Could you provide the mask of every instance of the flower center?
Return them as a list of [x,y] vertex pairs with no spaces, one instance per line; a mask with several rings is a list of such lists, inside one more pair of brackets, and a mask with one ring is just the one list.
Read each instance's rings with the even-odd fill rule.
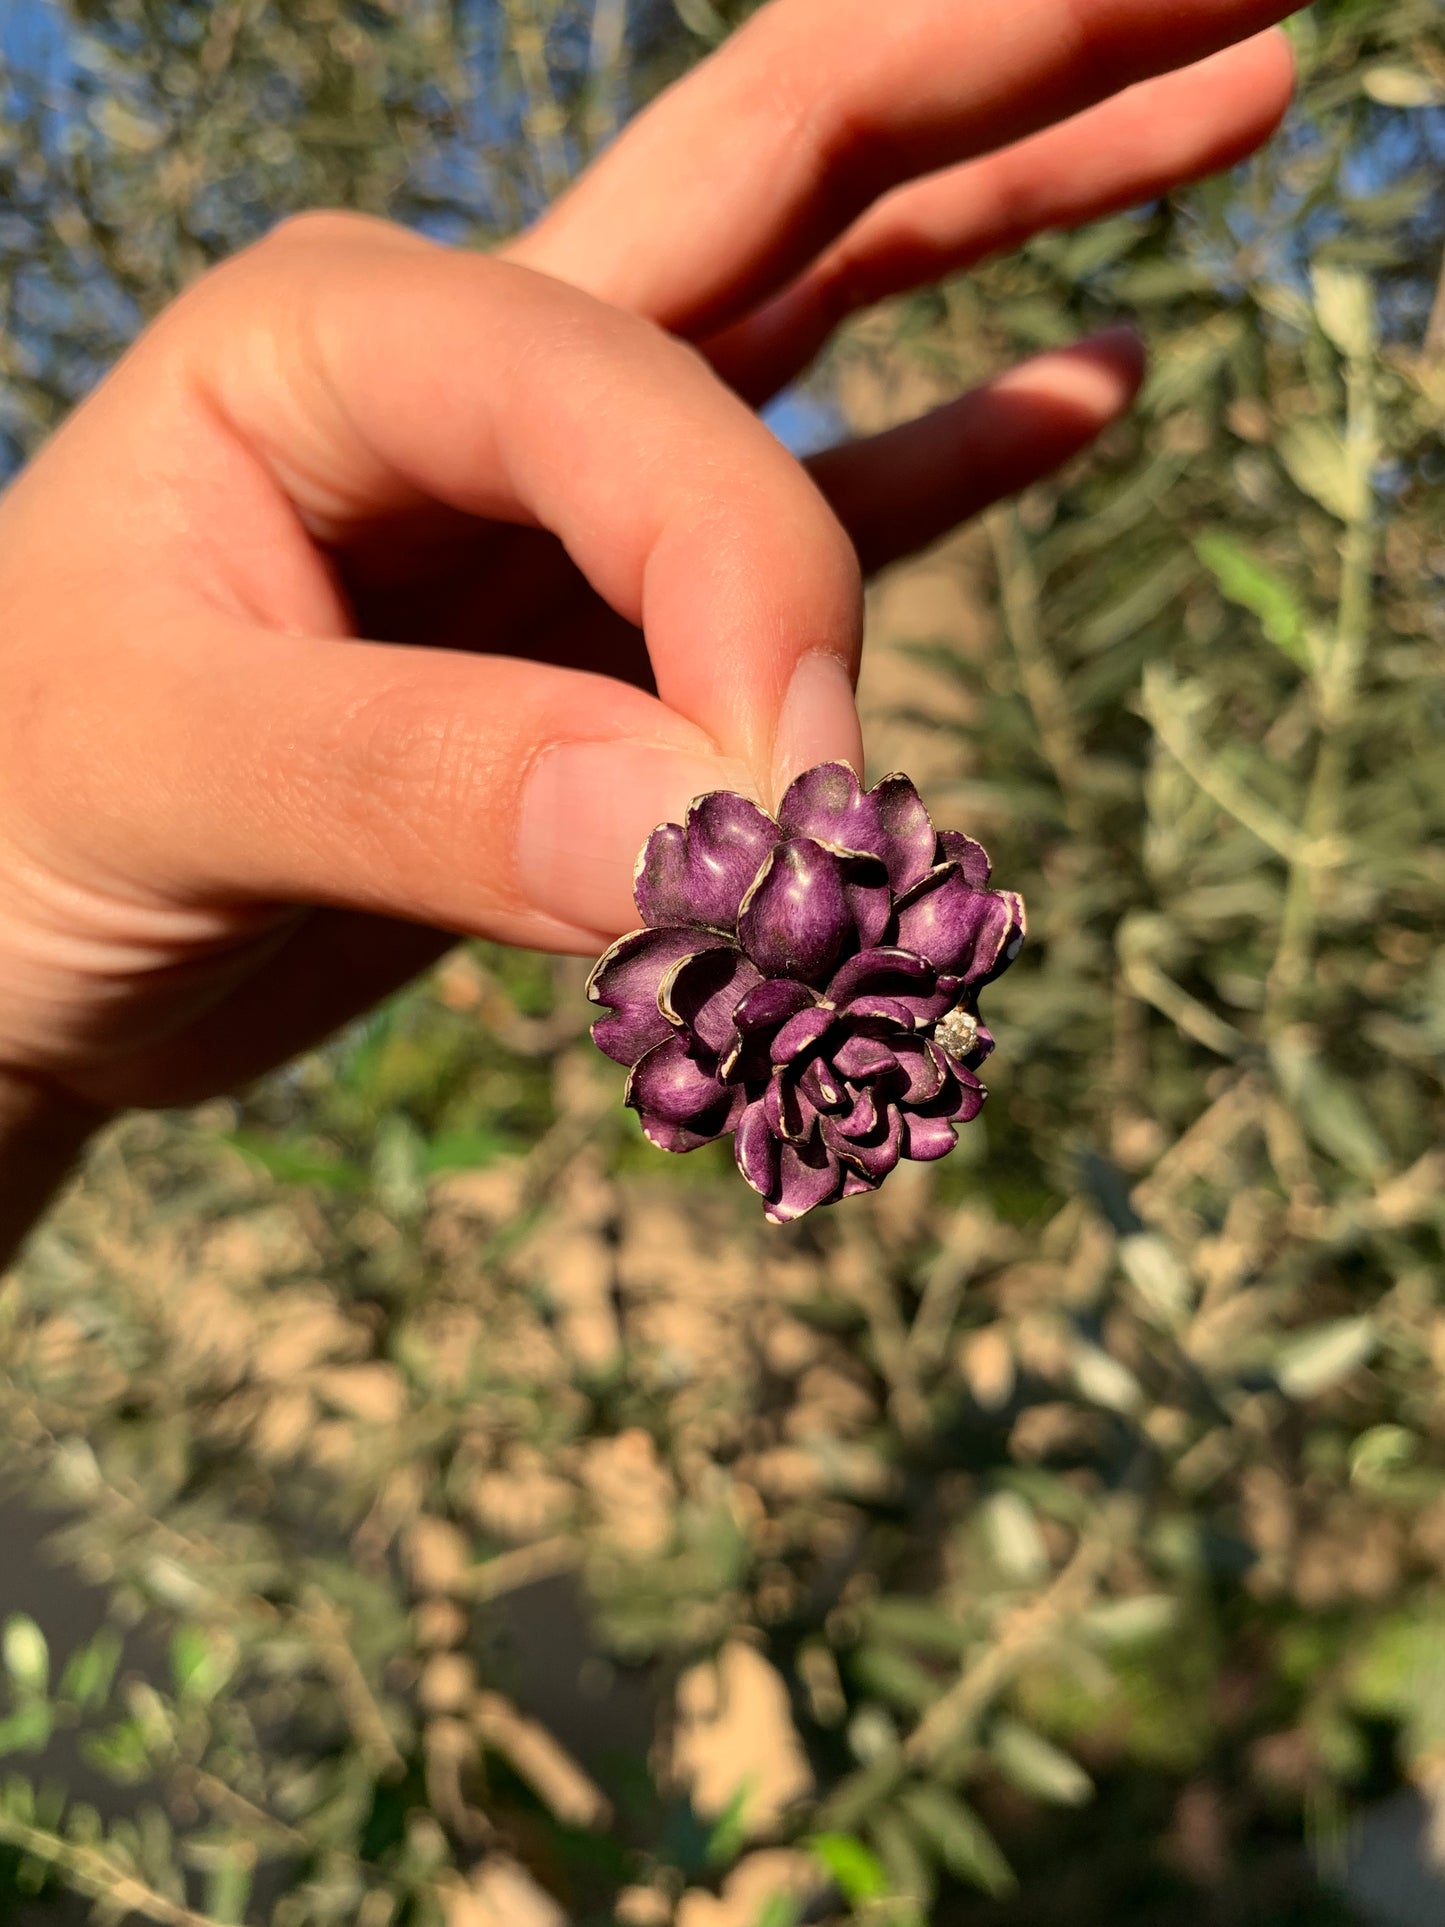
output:
[[968,1057],[977,1046],[979,1031],[979,1020],[960,1005],[947,1013],[939,1020],[934,1032],[934,1040],[948,1056],[960,1062]]

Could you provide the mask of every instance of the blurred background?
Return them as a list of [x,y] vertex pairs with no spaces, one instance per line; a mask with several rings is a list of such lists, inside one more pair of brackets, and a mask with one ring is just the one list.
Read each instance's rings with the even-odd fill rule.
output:
[[[769,418],[799,448],[911,415],[1019,354],[1134,314],[1153,354],[1142,406],[1090,458],[875,586],[863,696],[873,772],[913,771],[940,821],[978,834],[1033,913],[1025,957],[990,994],[992,1102],[953,1158],[794,1228],[769,1229],[721,1149],[670,1161],[645,1145],[586,1029],[582,966],[472,945],[335,1044],[237,1101],[114,1126],[0,1292],[0,1920],[347,1927],[1022,1927],[1336,1927],[1445,1920],[1445,1305],[1445,452],[1445,25],[1436,0],[1327,0],[1294,24],[1302,91],[1283,136],[1236,176],[1025,252],[862,318]],[[481,247],[529,220],[643,100],[726,36],[740,10],[685,0],[0,0],[0,463],[8,474],[187,280],[295,208],[354,205]]]

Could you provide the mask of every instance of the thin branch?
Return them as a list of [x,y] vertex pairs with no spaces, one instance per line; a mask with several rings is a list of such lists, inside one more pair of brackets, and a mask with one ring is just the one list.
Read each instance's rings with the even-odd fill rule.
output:
[[569,184],[570,170],[564,138],[566,118],[556,99],[549,70],[546,41],[549,22],[538,0],[504,0],[509,45],[522,86],[524,102],[524,123],[546,199],[555,201]]
[[1242,1033],[1219,1017],[1180,986],[1152,961],[1136,953],[1123,956],[1121,963],[1125,981],[1134,995],[1170,1019],[1178,1030],[1227,1060],[1239,1058],[1247,1043]]
[[101,1849],[70,1842],[51,1831],[25,1823],[0,1810],[0,1841],[49,1864],[72,1886],[124,1912],[135,1913],[163,1927],[217,1927],[214,1919],[171,1900],[110,1859]]
[[[208,1608],[219,1620],[275,1626],[281,1616],[277,1607],[254,1592],[240,1592],[222,1582],[233,1577],[228,1571],[213,1581],[203,1576],[204,1569],[226,1559],[224,1548],[188,1536],[164,1521],[97,1467],[92,1481],[87,1484],[83,1496],[89,1522],[102,1515],[123,1532],[137,1531],[149,1546],[181,1567],[187,1579],[206,1597]],[[38,1485],[54,1468],[54,1452],[69,1431],[95,1422],[93,1408],[59,1408],[64,1429],[51,1422],[57,1406],[16,1388],[13,1380],[0,1379],[0,1416],[9,1454],[23,1454],[33,1467]],[[59,1525],[49,1539],[63,1548],[79,1529],[75,1520]]]
[[924,1769],[935,1761],[986,1709],[1030,1657],[1053,1638],[1061,1625],[1088,1606],[1118,1542],[1118,1520],[1111,1517],[1100,1522],[1082,1536],[1073,1554],[1042,1594],[1018,1607],[1005,1618],[989,1645],[941,1698],[934,1703],[905,1742],[902,1751],[910,1766]]
[[927,1268],[919,1304],[907,1333],[907,1347],[917,1370],[936,1370],[943,1361],[959,1305],[968,1284],[992,1254],[976,1216],[962,1209],[949,1219],[940,1249]]
[[1433,303],[1423,342],[1423,358],[1428,362],[1438,357],[1445,357],[1445,255],[1442,260]]
[[177,1790],[203,1802],[214,1812],[230,1818],[246,1829],[254,1841],[268,1834],[300,1850],[310,1851],[315,1844],[306,1834],[250,1800],[216,1775],[201,1767],[188,1765],[178,1768],[172,1778]]
[[478,1693],[471,1712],[471,1723],[485,1745],[508,1760],[561,1822],[571,1826],[592,1829],[609,1826],[613,1810],[605,1794],[544,1724],[522,1713],[497,1691]]
[[1055,777],[1067,814],[1073,814],[1079,798],[1083,759],[1070,710],[1067,689],[1045,645],[1039,614],[1039,585],[1019,526],[1016,509],[1004,506],[987,515],[986,525],[994,553],[1004,630],[1015,659],[1024,693],[1033,715],[1043,753]]
[[627,0],[594,0],[589,52],[590,97],[586,117],[587,144],[589,153],[595,155],[616,134],[622,115],[622,72],[626,46]]
[[468,1569],[454,1588],[456,1595],[476,1601],[492,1601],[509,1592],[574,1569],[581,1560],[581,1546],[574,1537],[558,1535],[515,1548]]
[[1172,715],[1160,697],[1159,678],[1146,675],[1143,687],[1143,704],[1146,717],[1157,738],[1201,791],[1266,846],[1290,864],[1307,865],[1320,863],[1321,856],[1312,843],[1286,818],[1244,786],[1213,758],[1178,716]]
[[[852,1243],[837,1238],[833,1244],[829,1274],[834,1287],[856,1304],[865,1317],[879,1372],[889,1387],[888,1408],[903,1437],[914,1445],[927,1438],[932,1428],[928,1406],[923,1394],[908,1331],[901,1316],[892,1284],[890,1267],[872,1227],[861,1220],[851,1233]],[[864,1261],[856,1265],[849,1260],[855,1251]]]
[[[1373,470],[1378,450],[1372,362],[1359,356],[1350,358],[1346,373],[1347,393],[1346,443],[1361,471],[1360,507],[1347,527],[1343,544],[1339,605],[1332,647],[1315,680],[1320,739],[1303,814],[1303,830],[1308,851],[1335,851],[1331,861],[1338,861],[1338,831],[1350,775],[1349,725],[1370,633],[1375,549]],[[1296,860],[1291,865],[1275,955],[1267,977],[1263,1028],[1272,1047],[1296,1017],[1311,974],[1319,900],[1326,864]]]
[[1174,1144],[1160,1156],[1150,1173],[1134,1190],[1131,1202],[1146,1221],[1160,1216],[1173,1203],[1179,1191],[1198,1178],[1204,1177],[1245,1128],[1259,1121],[1262,1093],[1256,1080],[1245,1073],[1231,1082]]
[[334,1685],[352,1731],[365,1758],[386,1777],[401,1778],[407,1766],[395,1744],[383,1712],[350,1643],[348,1625],[336,1605],[317,1589],[311,1588],[304,1604],[302,1622],[317,1638],[320,1657]]

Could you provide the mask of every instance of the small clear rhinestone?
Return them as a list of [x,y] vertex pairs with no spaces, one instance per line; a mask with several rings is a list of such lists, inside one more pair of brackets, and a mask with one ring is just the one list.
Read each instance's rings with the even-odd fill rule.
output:
[[934,1035],[937,1043],[948,1056],[960,1062],[967,1058],[977,1046],[979,1031],[979,1019],[963,1007],[956,1007],[945,1015],[937,1024]]

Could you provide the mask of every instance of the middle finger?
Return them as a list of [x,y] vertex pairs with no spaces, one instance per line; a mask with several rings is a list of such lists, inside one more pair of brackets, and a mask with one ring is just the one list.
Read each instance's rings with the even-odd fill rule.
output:
[[657,100],[535,228],[512,245],[510,256],[691,338],[718,330],[778,290],[878,197],[902,182],[1014,142],[1151,76],[1185,66],[1265,29],[1295,9],[1294,0],[1008,0],[898,0],[883,10],[872,0],[773,0],[711,58]]
[[1026,140],[903,186],[880,199],[786,289],[733,326],[700,345],[716,371],[742,396],[758,405],[800,374],[847,316],[895,294],[938,282],[1048,230],[1071,229],[1156,198],[1238,163],[1268,138],[1289,108],[1295,70],[1287,38],[1276,29],[1189,68],[1155,78]]

